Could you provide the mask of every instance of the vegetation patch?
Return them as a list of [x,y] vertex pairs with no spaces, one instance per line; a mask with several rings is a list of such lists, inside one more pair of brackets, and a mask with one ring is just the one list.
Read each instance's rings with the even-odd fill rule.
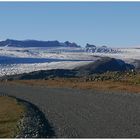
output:
[[13,138],[19,133],[20,129],[18,126],[18,123],[19,121],[22,117],[25,111],[25,109],[23,105],[18,102],[15,98],[4,96],[0,96],[0,138]]
[[140,72],[128,71],[130,72],[108,72],[101,74],[95,74],[88,76],[76,78],[50,78],[46,80],[14,80],[10,82],[13,83],[20,84],[18,83],[26,84],[34,86],[39,86],[58,87],[65,87],[72,88],[87,89],[106,90],[111,90],[126,91],[132,93],[140,93]]

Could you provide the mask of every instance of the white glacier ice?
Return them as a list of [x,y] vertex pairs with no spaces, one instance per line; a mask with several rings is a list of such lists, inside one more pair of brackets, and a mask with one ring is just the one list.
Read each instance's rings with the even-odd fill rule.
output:
[[[65,48],[46,48],[48,49],[42,48],[29,48],[11,47],[0,47],[0,76],[7,75],[15,74],[26,73],[39,70],[58,69],[72,69],[78,66],[87,64],[103,57],[106,56],[121,59],[127,62],[131,62],[136,59],[140,61],[140,49],[132,48],[127,49],[125,48],[119,49],[118,53],[103,53],[105,52],[99,53],[89,53],[84,51],[84,49],[74,48],[73,49],[69,48],[63,49]],[[50,60],[48,61],[45,60]]]

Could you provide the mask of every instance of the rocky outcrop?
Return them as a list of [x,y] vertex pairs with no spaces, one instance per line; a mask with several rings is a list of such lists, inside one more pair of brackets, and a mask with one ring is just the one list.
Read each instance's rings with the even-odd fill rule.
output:
[[68,41],[66,41],[65,43],[64,41],[64,46],[68,47],[66,46],[79,48],[82,46],[75,44],[77,43],[72,42],[72,43]]
[[87,43],[85,47],[85,51],[87,52],[98,53],[116,53],[121,52],[119,50],[114,48],[110,48],[104,45],[102,46],[98,46],[92,45]]
[[78,75],[87,75],[95,73],[103,73],[109,71],[125,71],[130,70],[136,68],[133,65],[125,63],[124,61],[117,59],[113,58],[106,57],[102,58],[98,60],[87,65],[81,66],[74,69],[78,71]]

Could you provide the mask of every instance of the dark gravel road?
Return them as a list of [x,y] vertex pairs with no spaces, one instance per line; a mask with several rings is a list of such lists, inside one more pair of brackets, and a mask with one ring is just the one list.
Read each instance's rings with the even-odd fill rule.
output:
[[34,104],[38,106],[39,108],[45,115],[50,124],[54,127],[56,137],[67,138],[83,138],[89,138],[89,137],[93,138],[95,137],[100,138],[102,137],[107,138],[111,137],[112,138],[116,137],[119,138],[123,138],[140,137],[140,94],[113,93],[106,93],[94,91],[89,91],[85,90],[57,88],[37,87],[30,86],[24,85],[14,85],[0,84],[0,92],[8,94],[29,101]]

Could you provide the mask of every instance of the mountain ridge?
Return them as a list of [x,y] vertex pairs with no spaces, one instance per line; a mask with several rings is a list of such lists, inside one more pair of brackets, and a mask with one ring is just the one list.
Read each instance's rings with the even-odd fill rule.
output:
[[4,41],[0,41],[0,46],[16,47],[70,47],[81,48],[81,46],[76,44],[77,43],[73,42],[72,43],[68,41],[62,42],[60,42],[56,40],[52,41],[48,41],[34,40],[17,40],[11,39],[7,39]]

